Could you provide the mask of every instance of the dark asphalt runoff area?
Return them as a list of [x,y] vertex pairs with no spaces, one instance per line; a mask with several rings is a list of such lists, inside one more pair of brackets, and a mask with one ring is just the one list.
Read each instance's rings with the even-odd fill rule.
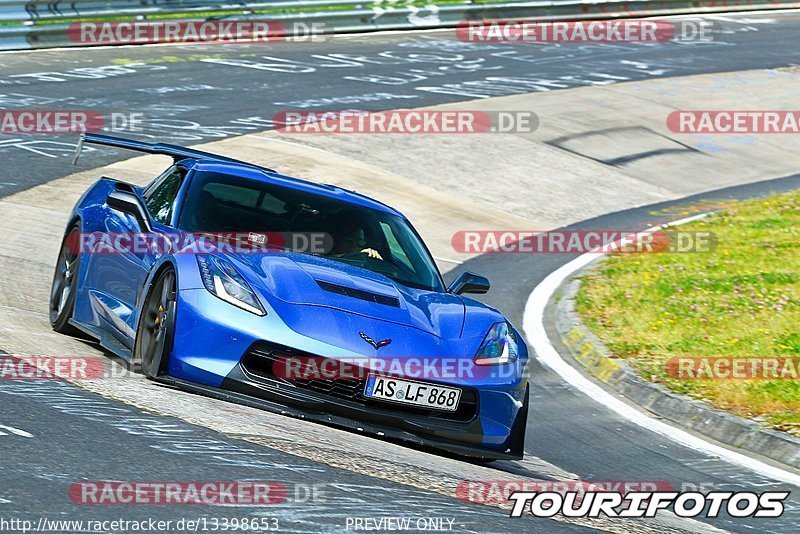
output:
[[[508,518],[507,513],[496,508],[465,503],[458,500],[325,465],[237,439],[172,418],[156,415],[86,392],[70,384],[54,380],[4,380],[0,382],[1,423],[32,437],[0,427],[0,520],[20,519],[38,526],[42,518],[52,527],[59,521],[84,521],[82,529],[76,524],[61,524],[65,533],[89,528],[89,521],[137,520],[172,521],[170,532],[180,532],[179,520],[201,522],[210,532],[215,522],[258,521],[258,525],[277,526],[279,532],[339,532],[345,530],[348,518],[381,517],[408,517],[436,519],[460,532],[510,532],[519,526],[519,520]],[[257,507],[159,504],[85,504],[81,502],[103,494],[70,490],[74,484],[107,481],[179,481],[200,483],[208,481],[247,481],[276,484],[273,500],[263,499]],[[590,530],[545,519],[525,518],[527,527],[539,532],[577,532]]]
[[[420,107],[489,97],[676,76],[780,67],[800,63],[800,47],[795,46],[800,32],[800,15],[773,16],[781,23],[717,22],[721,29],[710,42],[497,44],[461,42],[450,32],[332,37],[330,41],[295,43],[149,46],[59,50],[0,54],[0,109],[64,109],[97,111],[109,120],[113,113],[142,113],[145,131],[127,136],[186,145],[270,129],[275,112],[291,110],[387,109]],[[0,150],[4,171],[0,181],[0,195],[6,195],[73,172],[68,166],[76,136],[51,136],[1,135]],[[78,168],[90,168],[131,156],[116,149],[88,149]]]
[[[337,38],[321,43],[238,44],[109,48],[0,54],[0,109],[86,109],[103,113],[144,113],[144,131],[127,134],[131,137],[189,145],[268,129],[276,111],[324,109],[386,109],[424,106],[496,96],[684,75],[782,67],[800,62],[800,15],[769,15],[779,23],[758,25],[758,32],[750,31],[751,22],[721,22],[723,30],[712,43],[496,45],[463,43],[447,32]],[[0,517],[110,519],[134,515],[123,507],[73,505],[67,496],[68,485],[80,480],[278,480],[297,489],[322,482],[334,484],[310,514],[291,502],[258,511],[266,517],[276,517],[288,531],[342,531],[344,517],[354,515],[412,515],[455,518],[461,529],[479,532],[520,530],[520,524],[501,510],[471,505],[404,486],[323,465],[230,438],[180,421],[145,413],[58,382],[5,382],[0,382],[0,423],[36,435],[33,439],[6,431],[0,438]],[[679,488],[770,489],[781,487],[749,471],[689,449],[636,426],[564,384],[558,376],[534,364],[526,451],[588,480],[666,481]],[[68,136],[0,135],[0,198],[80,170],[99,166],[130,156],[122,151],[87,147],[78,167],[70,167],[75,138]],[[532,289],[550,272],[574,258],[566,255],[483,256],[459,266],[489,276],[494,287],[484,300],[502,311],[521,326],[523,307]],[[696,198],[625,211],[581,223],[572,228],[644,228],[647,224],[679,218],[680,206],[696,204]],[[800,523],[800,504],[793,494],[783,517],[772,520],[705,519],[708,523],[735,532],[793,532]],[[704,195],[703,199],[744,198],[800,187],[798,176]],[[240,510],[154,506],[143,514],[162,519],[236,517]],[[524,531],[576,530],[574,526],[526,517]]]

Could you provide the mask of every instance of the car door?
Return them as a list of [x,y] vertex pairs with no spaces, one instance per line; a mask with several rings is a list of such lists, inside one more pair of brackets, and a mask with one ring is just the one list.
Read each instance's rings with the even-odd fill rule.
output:
[[[138,315],[135,310],[137,299],[150,269],[160,256],[159,248],[142,245],[148,242],[159,242],[151,237],[146,241],[142,239],[124,239],[123,245],[110,254],[104,254],[96,260],[97,286],[91,300],[102,327],[130,348],[133,346]],[[176,198],[186,175],[186,169],[181,166],[173,165],[158,177],[142,194],[141,198],[149,215],[153,233],[166,234],[170,232],[170,223],[175,207]],[[111,235],[134,236],[141,235],[143,230],[134,216],[114,211],[114,216],[106,219],[105,232]]]

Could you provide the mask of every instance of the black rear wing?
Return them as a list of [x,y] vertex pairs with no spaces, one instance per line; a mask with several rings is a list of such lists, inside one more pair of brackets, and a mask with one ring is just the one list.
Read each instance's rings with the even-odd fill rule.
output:
[[126,149],[145,153],[171,156],[175,162],[184,159],[205,159],[246,165],[270,172],[276,172],[275,170],[259,166],[231,158],[211,153],[174,145],[162,143],[150,143],[118,137],[100,134],[84,133],[79,138],[72,164],[76,164],[81,153],[84,143],[94,144]]

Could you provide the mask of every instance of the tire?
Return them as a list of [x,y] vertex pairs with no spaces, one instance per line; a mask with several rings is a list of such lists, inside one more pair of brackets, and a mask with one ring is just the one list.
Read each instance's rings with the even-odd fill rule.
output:
[[62,241],[51,288],[50,307],[50,322],[53,329],[58,333],[80,337],[84,337],[80,331],[68,323],[73,316],[76,294],[75,287],[78,279],[81,257],[78,249],[79,243],[80,224],[77,220],[69,226]]
[[176,280],[175,271],[170,267],[158,274],[144,302],[134,344],[133,361],[140,364],[143,374],[149,378],[155,378],[165,373],[170,354],[173,346],[176,309]]

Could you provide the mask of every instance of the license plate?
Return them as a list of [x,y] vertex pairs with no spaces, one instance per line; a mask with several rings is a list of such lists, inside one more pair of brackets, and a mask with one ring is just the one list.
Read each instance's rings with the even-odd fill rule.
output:
[[457,411],[462,390],[436,384],[417,382],[375,375],[369,375],[364,391],[364,395],[369,398],[447,411]]

